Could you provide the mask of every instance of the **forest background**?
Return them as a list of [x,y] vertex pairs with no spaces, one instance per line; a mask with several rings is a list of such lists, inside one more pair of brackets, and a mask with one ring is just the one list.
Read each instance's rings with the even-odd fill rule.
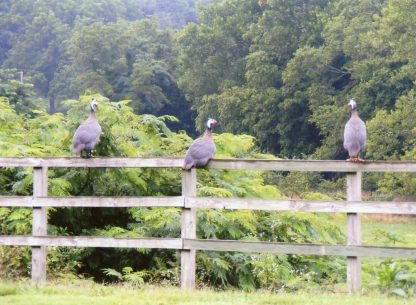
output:
[[[219,122],[215,137],[219,157],[257,158],[345,159],[347,154],[342,147],[343,128],[349,114],[344,106],[351,97],[357,101],[361,117],[366,121],[369,137],[364,157],[368,159],[415,160],[416,84],[416,3],[412,0],[239,0],[209,1],[178,0],[174,1],[104,0],[5,0],[0,2],[0,156],[70,156],[70,142],[75,129],[88,113],[88,101],[93,95],[100,103],[99,119],[104,131],[97,156],[183,156],[192,139],[202,132],[207,117],[216,117]],[[204,252],[198,252],[198,284],[219,287],[235,286],[248,290],[259,288],[293,290],[345,282],[345,260],[334,258]],[[139,285],[145,282],[174,285],[178,283],[178,254],[172,251],[80,249],[60,248],[49,252],[49,273],[51,277],[84,276],[100,281],[129,281]],[[345,242],[338,216],[306,215],[288,213],[201,211],[198,215],[198,237],[205,238],[341,243]],[[228,197],[333,199],[343,199],[345,180],[341,175],[211,171],[199,171],[198,195]],[[176,237],[180,235],[180,211],[176,209],[49,209],[49,235],[79,235]],[[49,171],[49,194],[55,196],[86,195],[176,195],[180,193],[180,172],[173,170],[132,170],[71,169]],[[390,293],[411,295],[416,293],[415,263],[403,261],[376,261],[366,264],[364,282]],[[415,198],[416,177],[409,174],[374,174],[363,177],[366,199]],[[1,247],[0,252],[0,270],[6,278],[28,277],[31,249]],[[0,194],[31,195],[32,173],[28,170],[4,168],[0,170]],[[0,234],[28,234],[31,230],[31,210],[1,208],[0,213]],[[386,234],[392,243],[397,243],[397,236]]]

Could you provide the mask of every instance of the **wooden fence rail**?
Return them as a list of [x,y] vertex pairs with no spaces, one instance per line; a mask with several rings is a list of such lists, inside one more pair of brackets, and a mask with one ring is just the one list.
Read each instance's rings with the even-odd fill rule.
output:
[[[195,287],[196,251],[200,250],[221,251],[257,252],[306,255],[326,255],[343,256],[347,258],[347,283],[350,292],[359,292],[361,288],[361,257],[369,257],[416,258],[416,248],[383,247],[361,246],[361,227],[360,214],[371,213],[416,215],[416,202],[361,201],[361,180],[362,172],[416,172],[416,162],[386,161],[368,162],[360,164],[341,161],[275,160],[253,160],[217,159],[210,162],[207,168],[230,170],[251,170],[341,172],[347,173],[347,201],[273,200],[263,200],[240,198],[205,198],[196,196],[196,170],[182,171],[182,196],[158,197],[48,197],[48,168],[96,167],[102,168],[181,168],[183,158],[98,158],[90,159],[68,158],[0,158],[0,167],[33,167],[33,196],[0,196],[0,207],[28,207],[33,209],[33,227],[31,236],[0,236],[0,246],[32,246],[32,281],[36,284],[43,284],[46,280],[47,246],[145,248],[174,249],[181,251],[181,287],[191,289]],[[328,245],[247,241],[203,240],[196,238],[196,209],[236,209],[282,211],[338,213],[347,213],[347,245]],[[86,236],[47,236],[47,207],[91,207],[110,208],[133,207],[174,207],[182,209],[181,238],[117,238]]]

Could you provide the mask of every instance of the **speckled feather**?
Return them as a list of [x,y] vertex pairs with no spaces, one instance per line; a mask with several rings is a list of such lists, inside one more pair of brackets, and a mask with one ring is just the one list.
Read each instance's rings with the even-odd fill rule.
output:
[[215,144],[212,138],[212,134],[208,130],[203,137],[196,139],[187,151],[184,162],[183,168],[187,170],[193,167],[198,167],[205,166],[214,155],[216,150]]
[[78,127],[74,135],[72,143],[73,145],[73,152],[76,154],[80,154],[84,149],[89,151],[94,149],[98,142],[102,131],[102,129],[97,119],[94,111],[91,112],[87,120]]
[[184,159],[183,169],[188,170],[194,167],[201,167],[206,166],[208,162],[212,159],[215,153],[216,149],[215,143],[212,138],[212,129],[217,123],[216,119],[209,118],[207,122],[207,128],[204,135],[194,141],[187,151],[186,155]]
[[353,111],[349,120],[346,124],[344,130],[344,147],[348,152],[350,157],[357,157],[358,155],[364,148],[367,136],[366,127],[365,123],[361,120],[356,111]]

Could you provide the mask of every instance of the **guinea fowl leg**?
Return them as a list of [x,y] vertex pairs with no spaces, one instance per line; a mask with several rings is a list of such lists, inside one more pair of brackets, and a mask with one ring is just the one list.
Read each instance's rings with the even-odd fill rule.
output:
[[82,150],[81,153],[81,158],[91,158],[91,150]]

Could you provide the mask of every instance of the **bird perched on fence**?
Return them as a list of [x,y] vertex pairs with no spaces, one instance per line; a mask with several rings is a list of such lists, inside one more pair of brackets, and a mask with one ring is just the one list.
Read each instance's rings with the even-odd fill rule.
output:
[[346,106],[351,110],[351,116],[345,126],[344,131],[344,140],[343,147],[348,151],[349,155],[349,159],[346,161],[359,162],[364,162],[364,160],[359,158],[359,154],[363,149],[365,145],[367,135],[365,123],[361,119],[358,114],[357,109],[357,104],[352,98]]
[[207,128],[204,135],[194,141],[187,151],[186,155],[184,160],[183,169],[188,170],[194,167],[200,167],[205,166],[214,155],[216,150],[215,144],[212,138],[212,132],[213,128],[218,122],[214,119],[209,118],[207,122]]
[[78,154],[82,157],[87,158],[93,157],[92,156],[91,152],[99,141],[102,129],[97,119],[96,114],[96,107],[98,110],[98,104],[94,97],[90,102],[90,112],[89,116],[86,121],[81,124],[77,129],[74,135],[72,143],[73,145],[73,151],[77,156]]

